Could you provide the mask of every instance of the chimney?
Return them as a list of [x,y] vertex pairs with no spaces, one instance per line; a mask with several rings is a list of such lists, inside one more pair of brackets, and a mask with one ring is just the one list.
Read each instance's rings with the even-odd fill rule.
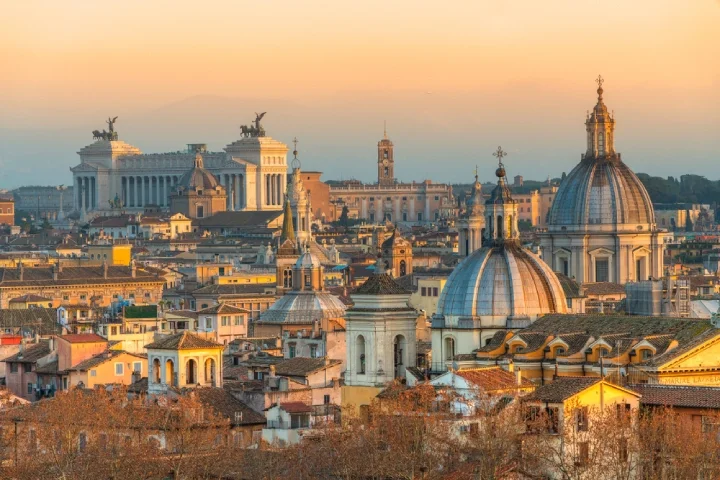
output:
[[25,350],[26,337],[25,339],[24,335],[21,340],[20,346],[19,349],[20,354],[23,354]]
[[108,265],[107,260],[104,260],[103,265],[103,271],[104,279],[107,279],[108,277]]
[[516,377],[516,381],[518,386],[521,386],[522,384],[522,380],[521,369],[519,368],[515,371]]
[[63,266],[61,261],[59,259],[57,266],[58,264],[58,273],[62,273],[63,269]]
[[58,269],[57,264],[53,264],[52,269],[53,282],[58,280]]
[[135,278],[136,276],[136,264],[134,259],[132,259],[130,264],[131,270],[131,274],[132,278]]
[[24,266],[22,262],[22,260],[20,260],[18,265],[19,275],[19,280],[22,281],[24,280]]
[[554,380],[558,378],[558,365],[557,360],[556,360],[554,368],[554,376],[553,378]]
[[134,383],[139,382],[141,378],[141,373],[137,371],[134,370],[132,373],[131,378],[131,382]]

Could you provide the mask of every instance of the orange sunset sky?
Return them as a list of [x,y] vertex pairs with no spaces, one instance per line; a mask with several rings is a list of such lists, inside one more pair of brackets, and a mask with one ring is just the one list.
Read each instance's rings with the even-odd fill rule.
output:
[[584,0],[432,1],[189,1],[28,1],[3,3],[0,33],[0,189],[27,184],[72,183],[69,167],[80,162],[76,152],[92,141],[90,130],[103,128],[108,115],[119,116],[116,127],[121,139],[148,152],[180,150],[186,143],[205,142],[215,151],[239,137],[238,125],[250,122],[256,111],[268,111],[263,123],[269,135],[289,143],[297,135],[303,168],[323,171],[325,179],[356,178],[369,182],[375,177],[375,143],[381,138],[384,119],[396,147],[396,173],[400,179],[469,182],[478,163],[482,180],[492,180],[493,151],[498,144],[508,151],[508,172],[539,180],[571,170],[584,150],[584,113],[596,103],[595,79],[600,72],[605,79],[605,100],[617,118],[616,146],[633,170],[664,176],[694,173],[720,179],[720,0]]

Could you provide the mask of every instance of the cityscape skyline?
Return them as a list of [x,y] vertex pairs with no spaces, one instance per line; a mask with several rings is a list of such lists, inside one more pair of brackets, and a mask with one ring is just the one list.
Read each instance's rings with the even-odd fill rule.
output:
[[[19,4],[7,6],[8,27],[1,32],[3,62],[12,67],[0,90],[4,113],[0,118],[0,187],[11,188],[27,183],[24,177],[31,174],[41,183],[69,183],[77,151],[91,142],[90,130],[101,128],[107,115],[117,115],[120,138],[147,152],[176,151],[188,143],[204,142],[217,151],[240,136],[238,126],[251,120],[253,111],[267,111],[268,134],[286,143],[298,136],[300,155],[306,168],[322,171],[325,179],[355,178],[367,182],[374,177],[374,144],[381,138],[383,121],[397,147],[397,176],[404,180],[434,179],[454,183],[470,183],[475,164],[492,174],[492,150],[500,143],[509,151],[509,171],[540,180],[570,170],[584,150],[584,114],[595,104],[594,79],[600,72],[607,80],[605,98],[618,120],[617,146],[633,170],[663,176],[695,172],[714,180],[719,176],[708,170],[720,151],[718,95],[720,35],[714,28],[720,18],[720,5],[716,0],[683,5],[668,1],[581,5],[564,1],[545,6],[523,1],[509,6],[483,2],[447,10],[375,3],[351,9],[308,4],[279,7],[217,3],[228,14],[199,23],[199,7],[161,3],[117,5],[111,17],[73,5],[49,5],[40,10]],[[238,36],[233,28],[240,22],[243,33]],[[600,29],[605,35],[585,34]]]

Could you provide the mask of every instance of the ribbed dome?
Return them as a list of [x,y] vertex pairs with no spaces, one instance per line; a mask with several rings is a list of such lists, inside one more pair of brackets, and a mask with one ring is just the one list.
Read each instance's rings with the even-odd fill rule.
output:
[[336,296],[326,292],[292,292],[288,293],[279,299],[259,316],[258,323],[284,323],[309,324],[316,320],[341,318],[345,316],[346,307]]
[[216,177],[211,173],[204,169],[202,157],[199,153],[196,156],[194,168],[182,176],[178,183],[179,186],[189,190],[194,190],[198,188],[203,189],[214,189],[218,184]]
[[649,195],[640,180],[621,160],[618,154],[599,158],[585,158],[573,169],[559,188],[549,213],[548,224],[551,230],[564,226],[620,225],[628,223],[631,230],[639,230],[638,223],[644,230],[648,230],[655,221],[653,208]]
[[533,319],[548,313],[567,313],[567,305],[561,284],[549,267],[537,256],[512,242],[508,242],[503,245],[492,247],[484,247],[474,252],[455,268],[448,280],[439,299],[437,311],[440,316],[454,316],[466,318],[488,316],[525,317]]

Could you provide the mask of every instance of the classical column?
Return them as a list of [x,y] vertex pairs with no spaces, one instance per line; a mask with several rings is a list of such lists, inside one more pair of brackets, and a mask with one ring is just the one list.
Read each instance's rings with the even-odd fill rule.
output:
[[136,207],[142,207],[144,198],[143,191],[142,192],[144,182],[142,177],[138,176],[136,180],[137,184],[136,186],[137,190],[137,196]]
[[97,184],[96,177],[92,177],[90,178],[91,188],[91,209],[96,209],[97,207],[97,196],[98,198],[97,189]]

